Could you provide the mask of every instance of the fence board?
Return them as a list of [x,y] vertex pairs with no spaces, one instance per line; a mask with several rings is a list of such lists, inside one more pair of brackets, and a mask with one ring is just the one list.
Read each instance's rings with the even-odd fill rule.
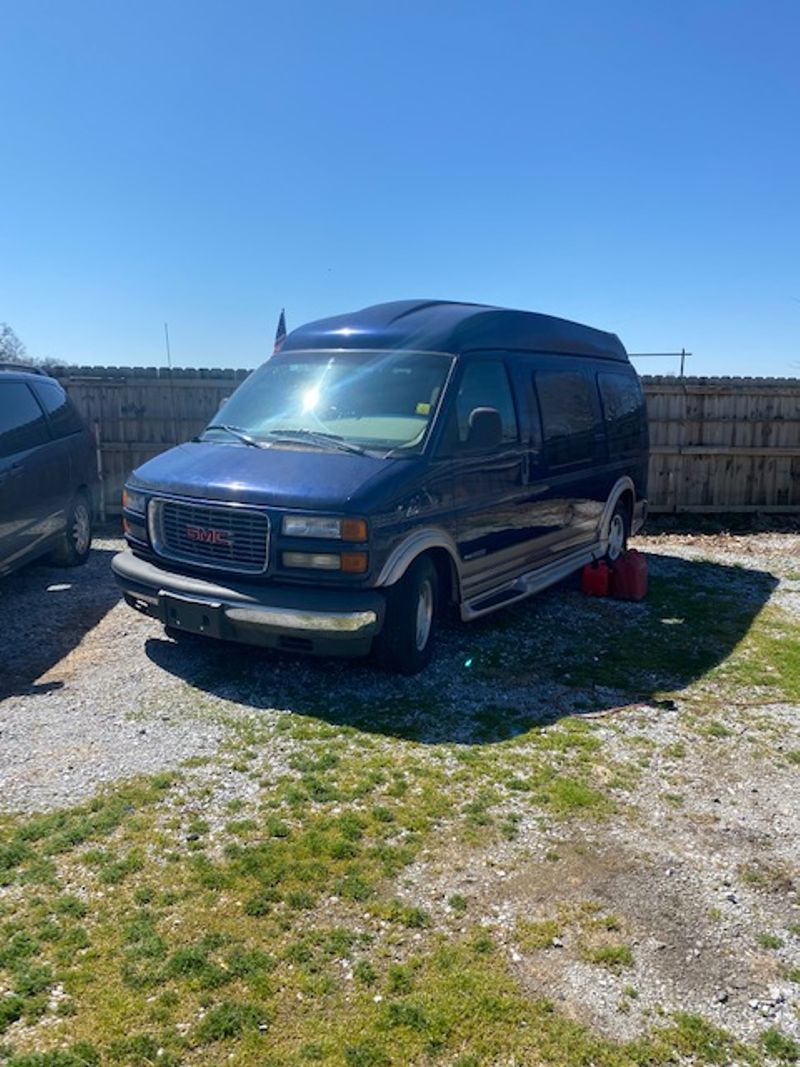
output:
[[[653,512],[800,512],[800,379],[644,377],[643,382],[648,406],[651,442],[649,499]],[[167,369],[150,368],[68,367],[56,372],[88,423],[99,430],[104,476],[104,492],[108,514],[118,513],[122,487],[129,471],[176,443],[190,439],[206,425],[223,401],[250,372],[246,370],[214,369]]]

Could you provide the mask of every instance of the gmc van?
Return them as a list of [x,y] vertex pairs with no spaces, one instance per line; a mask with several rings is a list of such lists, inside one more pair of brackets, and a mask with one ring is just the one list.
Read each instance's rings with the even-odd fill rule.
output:
[[113,570],[129,605],[161,620],[173,635],[184,631],[298,652],[357,656],[373,651],[383,667],[405,673],[418,673],[430,659],[438,617],[450,607],[470,621],[550,586],[600,555],[615,559],[645,519],[648,436],[643,390],[617,336],[545,315],[472,304],[419,300],[388,303],[306,325],[289,334],[278,352],[241,384],[199,437],[144,464],[130,476],[124,495],[124,529],[129,549],[113,558]]

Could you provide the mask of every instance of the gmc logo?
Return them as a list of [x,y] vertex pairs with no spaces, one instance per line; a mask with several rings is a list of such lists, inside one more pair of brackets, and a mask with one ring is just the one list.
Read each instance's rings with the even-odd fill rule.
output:
[[217,545],[231,547],[232,543],[229,532],[221,529],[187,525],[185,528],[185,535],[191,541],[200,542],[213,545]]

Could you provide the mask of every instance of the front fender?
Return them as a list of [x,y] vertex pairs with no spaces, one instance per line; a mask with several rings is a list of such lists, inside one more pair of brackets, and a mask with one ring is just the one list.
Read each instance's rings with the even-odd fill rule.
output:
[[414,560],[423,553],[432,549],[444,549],[450,558],[458,587],[457,595],[460,591],[461,571],[457,547],[453,538],[444,530],[434,527],[417,529],[407,534],[399,544],[395,546],[384,563],[375,583],[377,587],[393,585],[400,579]]

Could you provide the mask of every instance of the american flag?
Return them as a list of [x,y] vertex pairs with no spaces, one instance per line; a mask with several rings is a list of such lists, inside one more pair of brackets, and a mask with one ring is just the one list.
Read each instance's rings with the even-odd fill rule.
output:
[[274,347],[273,352],[278,352],[283,343],[287,333],[285,315],[285,309],[282,309],[280,314],[276,331]]

